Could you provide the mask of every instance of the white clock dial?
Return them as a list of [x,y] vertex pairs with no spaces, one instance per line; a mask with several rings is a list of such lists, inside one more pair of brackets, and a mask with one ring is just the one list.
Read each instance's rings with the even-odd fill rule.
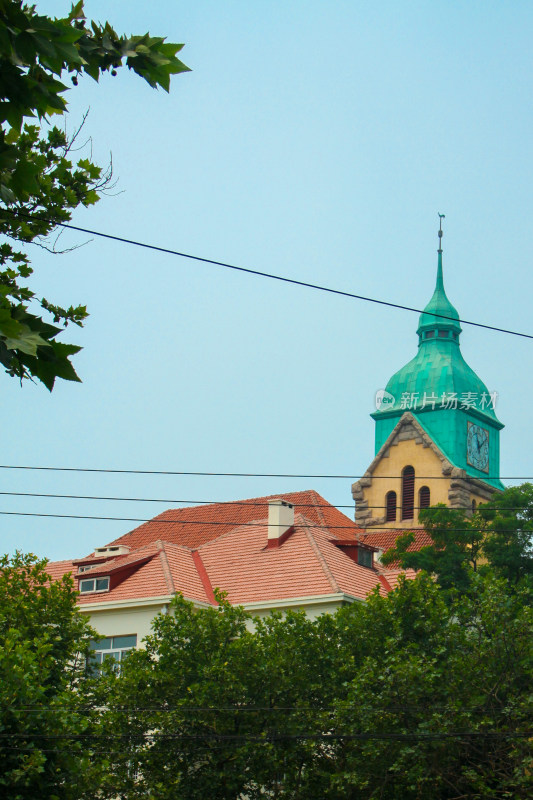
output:
[[489,468],[489,430],[468,421],[467,436],[467,463],[480,471],[488,472]]

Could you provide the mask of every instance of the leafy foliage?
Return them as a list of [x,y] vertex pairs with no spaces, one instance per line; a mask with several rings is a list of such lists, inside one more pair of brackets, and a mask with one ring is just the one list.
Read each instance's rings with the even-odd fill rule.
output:
[[395,546],[382,557],[382,562],[386,565],[399,562],[402,568],[411,568],[424,571],[436,576],[441,587],[449,593],[468,591],[474,572],[491,570],[494,574],[505,579],[512,585],[520,585],[526,582],[533,588],[533,485],[526,483],[521,486],[511,487],[496,495],[488,502],[479,506],[476,513],[470,515],[462,510],[451,509],[441,504],[420,511],[420,520],[431,537],[433,543],[414,552],[408,549],[414,538],[413,533],[409,532],[398,537]]
[[398,561],[404,569],[424,570],[429,573],[436,575],[440,584],[443,589],[465,591],[470,583],[471,571],[476,569],[480,554],[483,532],[479,525],[479,519],[470,517],[462,510],[451,509],[443,504],[438,504],[430,508],[420,510],[419,515],[420,520],[431,537],[433,543],[413,552],[408,549],[415,537],[411,531],[398,537],[395,547],[382,556],[382,564],[389,565]]
[[533,744],[530,727],[533,708],[533,609],[528,585],[510,586],[490,573],[473,573],[468,594],[449,596],[426,574],[399,582],[398,588],[384,597],[376,591],[368,599],[311,620],[298,610],[254,619],[218,594],[219,606],[199,610],[180,596],[154,622],[152,635],[120,662],[120,672],[108,659],[98,677],[83,677],[83,662],[92,632],[76,610],[71,578],[50,583],[43,563],[28,555],[0,562],[0,793],[18,800],[41,797],[75,800],[92,797],[164,800],[234,800],[238,798],[296,800],[321,797],[325,800],[456,800],[461,797],[528,800],[533,788]]
[[0,558],[0,794],[13,800],[33,800],[37,797],[71,800],[80,796],[79,775],[89,767],[92,753],[82,738],[90,726],[90,715],[80,711],[82,700],[78,690],[84,675],[85,656],[90,638],[94,633],[76,609],[76,595],[71,577],[51,582],[46,572],[46,562],[37,560],[34,556],[17,554],[11,561],[6,557]]
[[533,589],[533,484],[527,483],[520,486],[509,488],[480,508],[479,515],[485,524],[486,532],[483,544],[483,551],[494,570],[512,585],[526,583]]
[[222,600],[218,608],[199,610],[181,598],[175,599],[168,614],[157,617],[144,649],[133,652],[121,664],[120,676],[110,668],[94,685],[94,702],[108,705],[100,721],[102,731],[112,731],[124,750],[105,758],[103,795],[109,797],[199,800],[207,796],[216,800],[257,799],[301,800],[320,797],[329,800],[393,798],[528,798],[531,793],[533,757],[529,727],[533,701],[530,690],[533,667],[532,611],[522,596],[508,593],[505,582],[475,574],[470,594],[448,602],[436,583],[423,574],[413,581],[404,581],[387,597],[374,593],[365,604],[357,603],[313,620],[296,611],[254,620]]
[[457,597],[450,604],[434,582],[423,574],[414,581],[405,581],[393,595],[385,599],[374,596],[369,603],[369,622],[379,618],[388,630],[372,657],[365,660],[350,685],[347,704],[340,705],[336,719],[337,730],[357,734],[338,746],[336,769],[331,781],[340,793],[324,796],[376,798],[384,796],[399,800],[419,798],[527,798],[532,788],[532,752],[529,721],[532,699],[528,687],[532,670],[531,610],[517,599],[511,599],[503,582],[474,574],[470,596]]
[[[73,161],[71,154],[75,136],[69,138],[56,127],[41,128],[25,120],[32,119],[42,122],[67,111],[65,74],[70,74],[73,86],[86,74],[98,82],[101,73],[110,72],[113,76],[124,64],[153,86],[169,90],[171,75],[189,70],[176,56],[183,45],[168,43],[160,37],[118,35],[108,23],[101,25],[85,20],[82,0],[73,5],[68,16],[62,19],[52,19],[38,14],[34,6],[25,5],[21,0],[0,0],[0,235],[17,242],[42,244],[57,226],[70,220],[74,209],[96,203],[112,176],[86,158]],[[51,391],[57,377],[75,381],[79,380],[69,358],[81,348],[57,342],[56,337],[70,322],[81,327],[87,315],[86,307],[81,305],[63,308],[41,297],[40,308],[51,314],[54,325],[44,321],[40,313],[33,313],[27,306],[38,299],[24,282],[33,274],[27,254],[6,242],[0,244],[0,361],[12,377],[38,379]]]

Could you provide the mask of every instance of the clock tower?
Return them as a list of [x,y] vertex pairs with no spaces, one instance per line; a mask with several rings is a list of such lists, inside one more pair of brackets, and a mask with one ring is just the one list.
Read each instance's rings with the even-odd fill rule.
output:
[[352,493],[356,502],[356,522],[364,528],[393,527],[403,521],[410,527],[418,524],[418,510],[438,502],[457,508],[475,509],[477,503],[487,501],[493,493],[504,488],[499,476],[499,433],[503,426],[495,414],[495,396],[465,361],[460,350],[461,329],[458,312],[449,300],[444,289],[442,249],[442,216],[440,221],[436,286],[432,298],[419,318],[417,355],[388,381],[385,391],[378,393],[379,408],[371,415],[375,421],[375,458],[362,479],[353,484]]

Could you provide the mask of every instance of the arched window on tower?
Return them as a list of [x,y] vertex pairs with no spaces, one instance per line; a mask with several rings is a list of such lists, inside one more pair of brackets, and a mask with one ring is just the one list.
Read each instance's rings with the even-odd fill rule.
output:
[[409,519],[413,519],[414,513],[414,493],[415,471],[412,466],[406,466],[402,473],[402,520]]
[[429,508],[430,504],[430,489],[426,486],[422,486],[419,491],[419,509]]
[[395,491],[389,491],[386,495],[386,521],[396,521],[397,515],[397,496]]

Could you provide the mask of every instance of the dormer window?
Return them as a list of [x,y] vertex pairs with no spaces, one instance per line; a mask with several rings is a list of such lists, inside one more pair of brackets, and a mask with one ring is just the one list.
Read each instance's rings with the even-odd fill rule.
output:
[[79,589],[80,593],[86,593],[105,592],[109,591],[109,583],[110,581],[109,577],[101,577],[103,578],[81,579],[79,583]]
[[361,566],[368,568],[373,568],[373,550],[368,550],[359,546],[357,550],[357,563]]
[[346,540],[330,539],[329,542],[337,547],[354,562],[360,566],[371,569],[374,569],[374,552],[378,552],[378,548],[353,539]]

